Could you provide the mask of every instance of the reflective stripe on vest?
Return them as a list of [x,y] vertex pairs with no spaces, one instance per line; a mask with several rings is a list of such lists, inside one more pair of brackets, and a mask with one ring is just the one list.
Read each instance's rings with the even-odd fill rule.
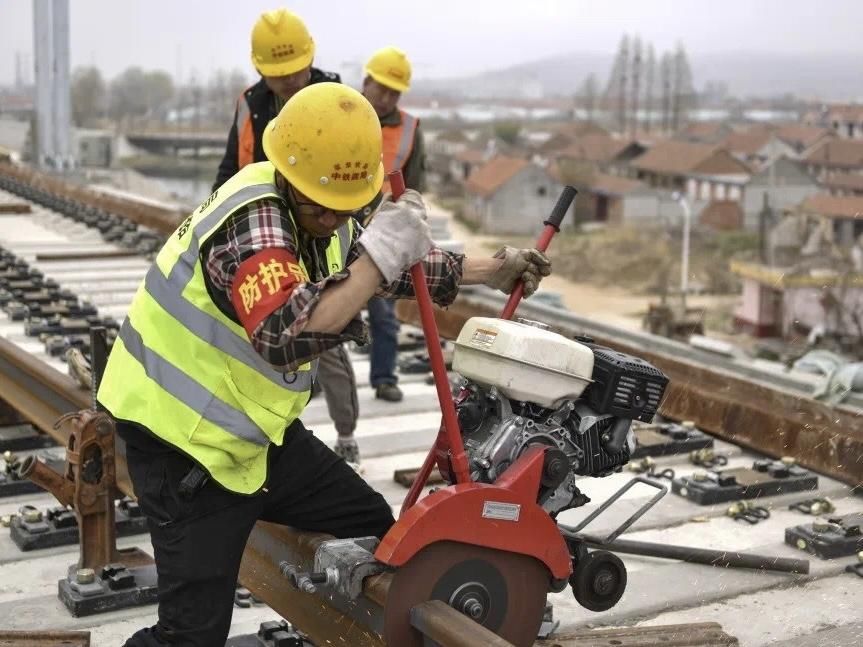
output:
[[128,317],[121,326],[118,337],[122,340],[127,351],[141,363],[148,377],[157,382],[168,392],[182,395],[182,402],[217,426],[230,429],[236,435],[247,441],[260,445],[267,445],[270,439],[259,430],[253,421],[241,411],[235,409],[224,403],[217,401],[212,405],[213,395],[193,379],[146,347],[140,333],[134,329]]
[[154,300],[198,338],[212,344],[235,359],[260,372],[276,385],[292,391],[301,392],[309,390],[316,370],[301,372],[292,382],[287,383],[282,374],[277,372],[256,352],[247,339],[241,338],[223,321],[197,308],[182,296],[183,291],[192,279],[195,266],[198,260],[200,240],[240,205],[272,194],[274,187],[269,184],[247,186],[233,194],[197,224],[194,229],[194,236],[187,250],[180,254],[167,277],[153,267],[145,276],[144,287]]
[[[418,119],[408,113],[399,110],[401,121],[397,126],[382,126],[383,147],[382,152],[385,171],[388,174],[396,170],[402,170],[410,157],[418,124]],[[386,192],[392,191],[386,178],[381,191]]]
[[413,116],[405,112],[401,112],[402,121],[401,126],[401,135],[395,157],[390,167],[388,172],[403,168],[412,150],[417,123],[417,119]]
[[[207,292],[199,250],[233,213],[248,203],[267,197],[280,199],[273,182],[274,170],[269,162],[248,165],[224,185],[178,228],[163,248],[139,289],[113,348],[99,392],[99,400],[116,418],[141,424],[203,465],[220,484],[239,493],[252,493],[264,485],[267,469],[267,449],[270,443],[282,444],[285,428],[298,418],[308,401],[317,361],[305,365],[288,377],[275,370],[254,351],[243,328],[219,311]],[[326,251],[329,272],[344,268],[351,243],[353,224],[349,221],[332,237]]]
[[249,105],[244,92],[238,100],[237,105],[235,124],[238,139],[237,142],[238,170],[254,162],[254,134]]

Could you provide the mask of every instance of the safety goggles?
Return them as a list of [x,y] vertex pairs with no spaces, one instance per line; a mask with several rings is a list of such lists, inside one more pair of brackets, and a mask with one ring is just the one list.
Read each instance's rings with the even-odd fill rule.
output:
[[298,215],[303,215],[318,218],[330,212],[337,217],[346,219],[352,217],[358,216],[362,213],[362,209],[358,209],[346,211],[342,211],[331,209],[317,203],[302,199],[294,187],[289,185],[288,191],[294,204]]

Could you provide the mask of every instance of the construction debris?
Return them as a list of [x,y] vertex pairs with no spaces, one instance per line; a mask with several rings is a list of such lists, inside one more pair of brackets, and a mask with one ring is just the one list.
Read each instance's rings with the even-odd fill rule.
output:
[[90,631],[14,631],[0,630],[0,647],[90,647]]
[[736,638],[725,633],[719,624],[711,622],[701,623],[646,627],[633,627],[587,630],[570,632],[537,642],[535,647],[607,647],[611,645],[623,647],[735,647],[740,644]]

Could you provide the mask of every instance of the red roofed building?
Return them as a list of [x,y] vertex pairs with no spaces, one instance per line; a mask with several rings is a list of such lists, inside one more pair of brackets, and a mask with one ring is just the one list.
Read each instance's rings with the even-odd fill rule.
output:
[[527,234],[540,232],[543,220],[550,214],[562,189],[562,185],[553,170],[524,159],[498,155],[475,169],[465,183],[466,202],[465,217],[476,224],[482,232],[501,234]]
[[726,149],[736,158],[745,163],[754,170],[762,169],[770,162],[781,157],[795,157],[795,149],[775,134],[765,129],[753,129],[748,131],[732,133],[720,144],[722,148]]
[[810,153],[805,159],[809,172],[823,182],[827,180],[834,173],[854,173],[863,174],[863,141],[832,139],[824,142]]
[[588,182],[583,195],[579,195],[577,199],[581,202],[579,209],[580,214],[589,213],[593,221],[614,224],[635,224],[656,221],[661,215],[659,193],[642,182],[628,178],[600,173],[592,176]]
[[838,136],[844,139],[855,140],[863,140],[863,104],[832,104],[819,109],[811,111],[805,115],[803,121],[808,125],[820,126],[832,129]]
[[725,149],[711,145],[668,140],[657,143],[644,154],[630,162],[631,174],[653,187],[679,191],[686,194],[691,201],[729,200],[738,202],[742,200],[744,187],[752,174],[752,170]]

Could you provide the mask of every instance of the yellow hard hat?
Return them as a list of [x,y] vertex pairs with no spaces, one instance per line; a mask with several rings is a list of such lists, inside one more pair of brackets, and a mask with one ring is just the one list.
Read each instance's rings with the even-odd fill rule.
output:
[[254,66],[264,76],[287,76],[310,66],[315,52],[314,42],[304,22],[295,14],[285,9],[276,9],[262,14],[253,27],[251,39],[252,47],[251,57]]
[[361,209],[377,197],[384,179],[384,169],[382,161],[382,138],[379,119],[370,103],[357,91],[343,84],[326,82],[309,85],[294,95],[265,129],[262,141],[265,154],[283,176],[298,190],[316,203],[338,211]]
[[399,92],[405,92],[409,90],[412,70],[405,52],[393,46],[389,46],[379,50],[372,55],[365,67],[365,73],[384,86]]

